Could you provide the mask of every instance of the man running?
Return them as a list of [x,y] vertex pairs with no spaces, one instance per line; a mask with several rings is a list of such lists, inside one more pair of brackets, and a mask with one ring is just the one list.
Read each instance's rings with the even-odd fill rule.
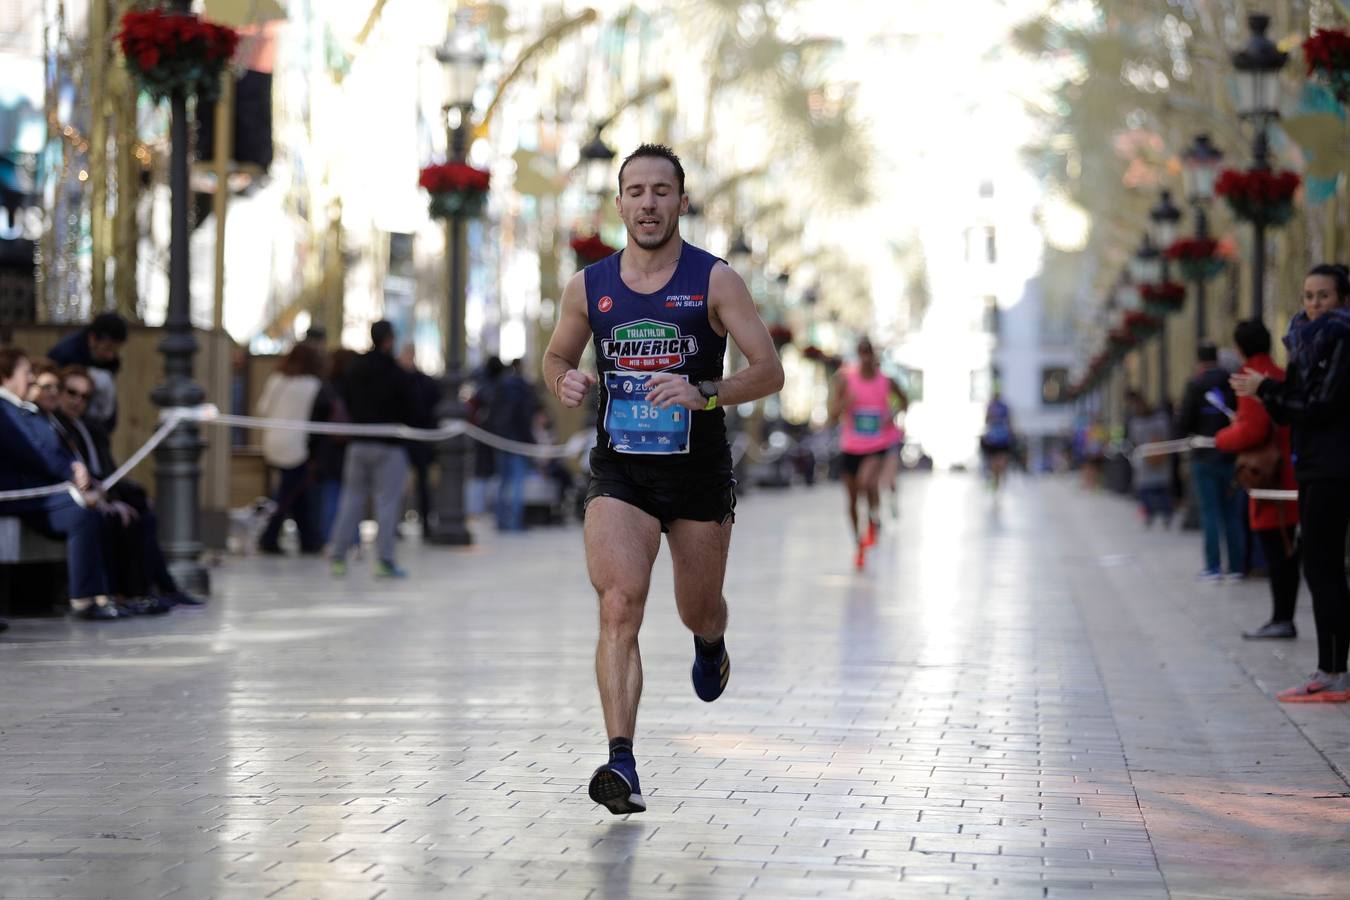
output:
[[[597,446],[590,458],[592,478],[585,505],[585,549],[589,576],[598,596],[600,619],[596,671],[609,745],[609,761],[593,772],[588,795],[616,815],[645,811],[633,754],[633,739],[643,680],[638,639],[654,561],[664,532],[673,563],[675,599],[682,622],[694,633],[695,654],[692,675],[695,692],[705,702],[716,700],[727,686],[730,668],[723,637],[728,617],[722,590],[735,506],[733,466],[721,407],[753,401],[780,390],[784,374],[766,328],[742,279],[725,262],[681,240],[678,218],[689,208],[681,162],[668,147],[645,143],[624,160],[619,173],[618,210],[629,234],[626,248],[575,275],[563,291],[560,316],[542,365],[547,383],[565,406],[578,408],[593,386],[598,386]],[[749,361],[746,368],[723,379],[724,350],[729,333]],[[588,339],[594,343],[599,379],[577,368]]]
[[[829,411],[831,424],[842,423],[840,446],[843,458],[842,477],[846,489],[849,519],[857,545],[854,567],[860,571],[864,568],[866,550],[875,544],[880,527],[880,510],[879,481],[883,462],[890,449],[899,445],[901,438],[895,419],[897,412],[908,408],[907,397],[895,381],[880,371],[873,345],[865,336],[857,344],[858,365],[841,369],[835,377]],[[860,527],[857,504],[861,494],[867,498],[868,524],[865,533]]]

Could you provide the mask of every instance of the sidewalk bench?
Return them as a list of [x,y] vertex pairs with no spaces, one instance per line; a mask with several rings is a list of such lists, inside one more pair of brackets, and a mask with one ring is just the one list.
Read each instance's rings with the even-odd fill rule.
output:
[[67,573],[64,541],[51,538],[25,525],[16,517],[0,516],[0,617],[34,617],[63,615],[67,600]]

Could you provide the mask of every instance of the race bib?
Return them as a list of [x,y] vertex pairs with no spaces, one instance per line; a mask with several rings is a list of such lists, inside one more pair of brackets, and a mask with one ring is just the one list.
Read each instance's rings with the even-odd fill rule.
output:
[[680,405],[661,408],[649,403],[646,398],[651,388],[650,373],[608,372],[604,375],[608,398],[603,425],[609,436],[611,448],[617,452],[629,454],[685,454],[690,448],[691,412]]
[[857,410],[852,413],[853,429],[857,435],[867,437],[876,437],[882,432],[883,415],[880,411],[872,410]]

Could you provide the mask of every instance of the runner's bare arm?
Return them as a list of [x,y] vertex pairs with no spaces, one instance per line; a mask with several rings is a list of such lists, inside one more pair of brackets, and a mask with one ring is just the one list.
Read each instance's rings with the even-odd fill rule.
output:
[[591,386],[595,384],[595,376],[577,369],[591,333],[589,322],[584,277],[581,273],[576,273],[563,290],[558,321],[544,356],[542,368],[546,384],[566,407],[574,408],[580,406]]
[[711,273],[709,289],[711,313],[723,326],[747,359],[748,366],[720,381],[718,397],[719,406],[730,406],[763,398],[781,390],[784,383],[783,368],[768,331],[742,278],[730,266],[718,263]]
[[892,392],[898,401],[899,410],[903,412],[907,410],[909,405],[909,401],[906,393],[893,378],[888,378]]
[[[755,400],[779,391],[784,383],[783,369],[768,332],[742,279],[729,266],[719,263],[712,270],[709,287],[709,317],[715,326],[720,323],[748,359],[748,367],[718,382],[718,405],[723,407]],[[649,380],[652,387],[647,400],[658,406],[680,405],[690,409],[702,409],[707,401],[693,384],[681,377],[659,372]]]
[[847,404],[848,399],[847,382],[842,373],[838,373],[832,380],[830,396],[828,402],[828,415],[827,424],[832,427],[838,423]]

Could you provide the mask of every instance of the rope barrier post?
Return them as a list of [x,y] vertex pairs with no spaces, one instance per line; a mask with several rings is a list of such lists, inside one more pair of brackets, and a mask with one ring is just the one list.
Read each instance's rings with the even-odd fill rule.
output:
[[[193,380],[193,361],[198,347],[190,321],[189,235],[188,228],[189,180],[187,102],[182,86],[171,93],[171,158],[170,173],[171,201],[170,286],[165,336],[158,347],[164,358],[165,382],[154,389],[150,399],[164,410],[200,405],[206,397],[203,388]],[[170,571],[183,590],[201,594],[209,593],[209,578],[200,560],[204,545],[198,540],[200,456],[205,445],[194,422],[184,421],[167,437],[156,452],[156,479],[161,538]],[[183,0],[175,0],[174,9],[187,13],[191,5]]]
[[[449,245],[445,367],[442,399],[436,411],[441,424],[451,421],[467,422],[468,410],[459,395],[464,376],[465,348],[465,299],[467,275],[466,224],[464,215],[454,214],[447,220],[447,237]],[[466,519],[465,489],[470,456],[467,436],[461,433],[453,436],[437,445],[438,479],[432,521],[424,524],[424,536],[430,543],[451,546],[465,546],[473,543]],[[458,120],[453,120],[447,113],[447,144],[452,159],[462,161],[467,154],[471,106],[458,108]]]

